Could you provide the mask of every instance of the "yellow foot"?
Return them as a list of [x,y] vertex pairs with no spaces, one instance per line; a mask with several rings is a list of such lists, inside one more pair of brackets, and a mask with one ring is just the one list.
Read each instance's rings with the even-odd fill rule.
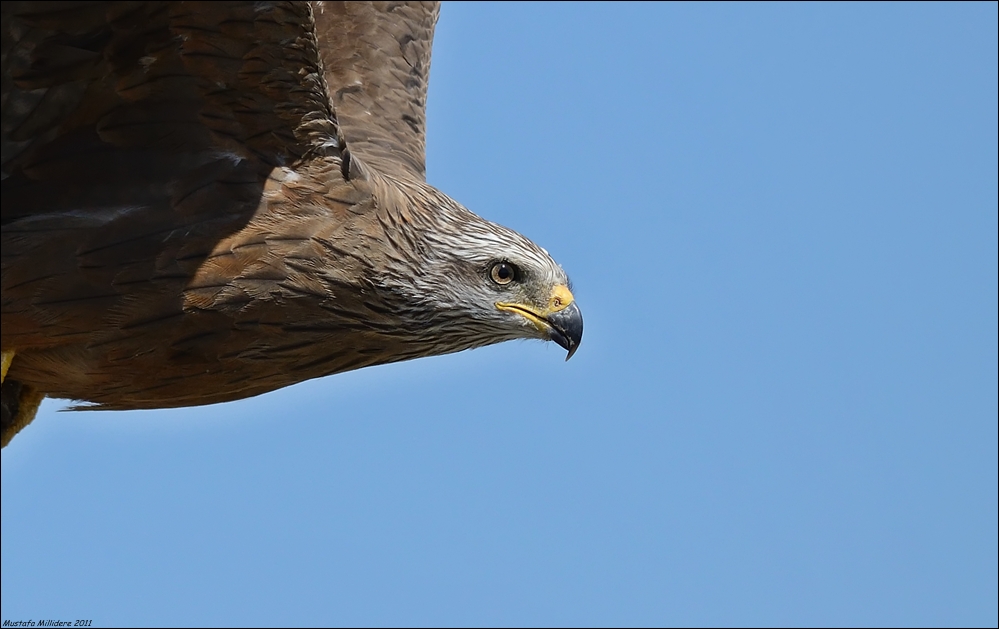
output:
[[44,395],[29,385],[14,381],[6,381],[6,376],[11,363],[15,355],[15,351],[3,351],[0,357],[0,407],[2,407],[2,435],[0,435],[0,447],[6,447],[13,437],[33,420]]
[[9,368],[15,354],[13,350],[9,351],[3,351],[0,354],[0,385],[5,380]]

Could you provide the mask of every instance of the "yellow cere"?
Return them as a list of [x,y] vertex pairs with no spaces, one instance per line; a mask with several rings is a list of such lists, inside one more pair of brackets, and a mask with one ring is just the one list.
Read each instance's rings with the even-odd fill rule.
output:
[[552,293],[549,299],[549,303],[548,314],[558,312],[568,306],[573,302],[574,298],[566,285],[558,285],[553,288]]

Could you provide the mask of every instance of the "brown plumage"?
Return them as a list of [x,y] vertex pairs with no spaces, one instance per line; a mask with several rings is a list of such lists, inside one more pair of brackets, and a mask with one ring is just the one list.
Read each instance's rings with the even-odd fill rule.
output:
[[79,400],[110,409],[175,407],[220,402],[256,395],[304,380],[371,365],[450,352],[516,338],[555,340],[572,353],[581,339],[582,323],[562,270],[545,251],[518,234],[477,217],[424,182],[424,110],[436,5],[431,3],[4,3],[3,9],[2,244],[2,345],[5,361],[13,356],[3,382],[4,444],[24,417],[23,408],[42,395]]

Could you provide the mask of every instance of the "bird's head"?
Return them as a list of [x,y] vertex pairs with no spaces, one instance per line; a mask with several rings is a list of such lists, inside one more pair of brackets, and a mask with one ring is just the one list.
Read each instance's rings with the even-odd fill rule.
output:
[[413,242],[399,248],[414,252],[405,268],[413,269],[405,278],[393,273],[386,278],[389,289],[405,295],[405,300],[415,311],[417,325],[433,339],[446,345],[440,353],[481,346],[509,340],[530,338],[554,341],[568,351],[567,360],[578,350],[583,330],[582,316],[573,296],[567,275],[545,250],[513,230],[478,217],[449,198],[430,189],[433,211],[421,219],[410,219],[404,227]]

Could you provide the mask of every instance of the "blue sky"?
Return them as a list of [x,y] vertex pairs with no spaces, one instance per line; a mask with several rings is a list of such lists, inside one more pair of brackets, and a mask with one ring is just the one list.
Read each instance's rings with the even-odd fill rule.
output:
[[444,6],[435,44],[428,110],[428,180],[480,214],[524,233],[549,250],[569,272],[587,325],[583,345],[570,363],[556,345],[525,342],[348,373],[228,405],[164,411],[59,413],[64,402],[47,401],[35,422],[2,453],[2,619],[93,619],[94,626],[251,624],[916,625],[997,625],[997,281],[998,25],[996,4],[473,5]]

